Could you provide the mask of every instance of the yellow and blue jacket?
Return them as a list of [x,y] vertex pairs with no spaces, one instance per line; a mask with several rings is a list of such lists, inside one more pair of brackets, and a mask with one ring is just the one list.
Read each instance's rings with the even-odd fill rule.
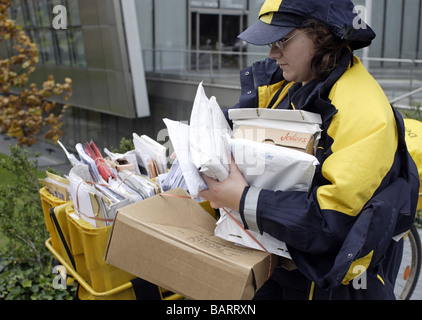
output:
[[300,109],[320,114],[323,120],[322,133],[316,156],[320,163],[314,177],[312,190],[308,193],[293,191],[274,191],[256,188],[252,186],[245,188],[240,205],[240,211],[245,227],[257,225],[260,232],[265,232],[285,242],[299,271],[323,291],[332,293],[341,288],[349,287],[348,283],[362,272],[362,268],[390,294],[401,259],[401,241],[397,242],[392,238],[408,230],[414,221],[419,187],[418,171],[406,148],[403,121],[399,113],[393,109],[379,85],[350,51],[346,50],[339,67],[323,82],[312,81],[305,86],[285,81],[279,68],[272,59],[261,60],[241,71],[241,96],[235,108],[273,108]]

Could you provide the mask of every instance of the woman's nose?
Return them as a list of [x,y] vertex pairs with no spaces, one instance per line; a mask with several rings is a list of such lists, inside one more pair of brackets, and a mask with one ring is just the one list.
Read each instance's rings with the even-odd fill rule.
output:
[[269,55],[270,58],[276,60],[281,57],[282,53],[280,49],[273,45],[270,50]]

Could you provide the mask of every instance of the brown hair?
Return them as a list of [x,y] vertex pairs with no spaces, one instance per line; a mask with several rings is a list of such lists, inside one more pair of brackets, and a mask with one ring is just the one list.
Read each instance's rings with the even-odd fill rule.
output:
[[322,23],[315,19],[309,19],[305,21],[300,29],[302,30],[313,40],[315,48],[315,55],[311,63],[311,69],[317,79],[322,80],[329,76],[330,73],[339,65],[341,58],[344,54],[343,49],[349,45],[350,41],[342,39],[334,34]]

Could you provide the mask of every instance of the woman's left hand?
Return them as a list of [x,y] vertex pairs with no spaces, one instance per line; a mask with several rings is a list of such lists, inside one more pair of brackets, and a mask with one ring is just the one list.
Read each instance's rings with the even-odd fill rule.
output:
[[240,202],[244,189],[248,184],[232,158],[229,165],[230,173],[228,177],[224,181],[220,181],[213,179],[209,177],[204,174],[200,174],[209,188],[200,192],[199,191],[199,196],[209,201],[210,201],[210,205],[214,208],[219,208],[224,207],[239,211],[239,206]]

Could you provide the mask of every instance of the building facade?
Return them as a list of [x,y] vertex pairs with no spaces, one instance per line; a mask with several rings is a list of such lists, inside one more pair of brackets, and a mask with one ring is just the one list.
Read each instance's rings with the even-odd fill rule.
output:
[[[51,73],[59,83],[66,77],[72,78],[74,93],[70,101],[71,107],[66,116],[62,141],[71,149],[78,143],[92,139],[101,147],[118,146],[122,137],[130,138],[133,132],[146,134],[155,139],[164,125],[161,119],[188,120],[198,84],[203,80],[207,96],[215,95],[222,109],[236,104],[240,91],[238,71],[252,62],[267,57],[268,48],[247,45],[237,39],[237,35],[256,20],[264,0],[12,0],[11,17],[21,24],[39,46],[40,61],[31,80],[39,84]],[[362,16],[366,16],[377,37],[370,49],[357,52],[387,91],[390,98],[422,85],[421,71],[422,51],[422,34],[421,30],[422,0],[355,0],[356,10]],[[52,22],[64,11],[57,10],[65,8],[66,29],[57,28]],[[0,53],[6,55],[11,46],[2,44]]]

